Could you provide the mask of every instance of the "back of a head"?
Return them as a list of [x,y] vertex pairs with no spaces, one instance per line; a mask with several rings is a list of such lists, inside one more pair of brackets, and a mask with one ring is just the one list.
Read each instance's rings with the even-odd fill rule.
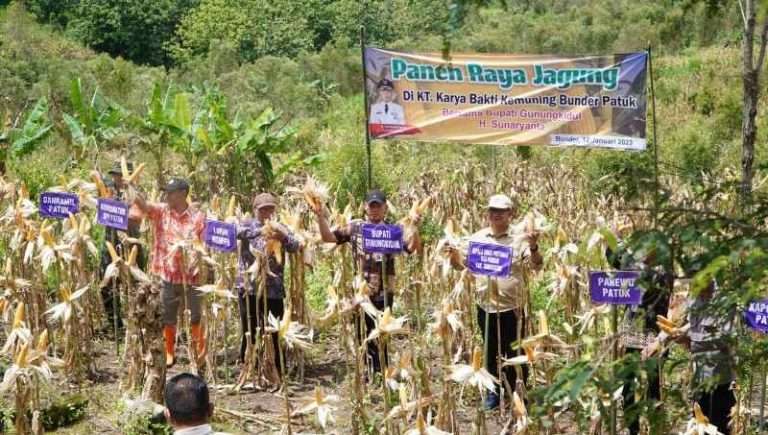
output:
[[182,373],[171,378],[166,385],[165,390],[165,402],[172,422],[179,425],[190,426],[203,424],[207,423],[209,416],[210,408],[208,387],[205,382],[201,377],[188,373]]

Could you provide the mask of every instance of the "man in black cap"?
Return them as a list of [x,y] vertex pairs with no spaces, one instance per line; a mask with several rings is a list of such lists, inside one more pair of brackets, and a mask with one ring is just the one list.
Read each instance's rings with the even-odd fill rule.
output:
[[384,78],[377,84],[378,101],[370,107],[369,124],[400,125],[405,125],[405,115],[402,106],[394,102],[395,96],[394,85],[391,80]]
[[[135,244],[138,250],[137,263],[138,267],[144,270],[145,266],[144,252],[140,244],[128,242],[124,244],[118,233],[123,231],[109,227],[105,227],[105,236],[101,251],[101,270],[102,276],[111,261],[106,245],[107,241],[111,243],[119,254],[125,258]],[[119,285],[118,277],[101,289],[102,298],[109,325],[122,329],[122,319],[120,313]],[[109,188],[112,198],[121,201],[125,201],[126,184],[122,176],[121,163],[117,160],[108,171],[112,180],[107,180],[105,184]],[[132,207],[128,220],[128,227],[126,233],[129,238],[138,239],[140,235],[141,216],[137,209]],[[133,162],[127,162],[128,171],[133,172]]]
[[202,295],[193,288],[199,285],[199,271],[185,260],[185,248],[193,242],[202,240],[202,235],[205,225],[205,213],[192,207],[188,202],[189,186],[188,182],[181,178],[172,178],[163,189],[165,196],[165,204],[148,203],[140,192],[136,195],[135,203],[146,215],[152,224],[154,237],[151,271],[162,279],[163,285],[161,296],[163,307],[164,334],[166,349],[166,363],[170,368],[175,362],[175,345],[176,327],[179,308],[188,308],[191,312],[190,325],[192,340],[198,359],[202,361],[205,351],[205,340],[201,322]]
[[[323,242],[341,244],[350,242],[355,263],[355,271],[361,274],[366,281],[370,290],[370,298],[372,303],[378,310],[383,311],[387,306],[391,309],[393,302],[396,277],[395,270],[395,260],[392,254],[367,253],[363,251],[362,225],[366,223],[377,224],[389,223],[386,219],[388,209],[386,195],[380,190],[373,190],[368,192],[365,198],[365,205],[366,219],[354,219],[344,227],[331,229],[324,215],[322,206],[313,210],[317,216],[320,234]],[[379,349],[374,340],[368,343],[367,353],[374,372],[380,372]],[[415,231],[413,240],[406,241],[405,252],[410,253],[408,246],[420,246],[420,235]],[[375,328],[375,319],[365,314],[366,336]],[[382,271],[386,270],[386,277]],[[385,359],[387,358],[385,349]]]

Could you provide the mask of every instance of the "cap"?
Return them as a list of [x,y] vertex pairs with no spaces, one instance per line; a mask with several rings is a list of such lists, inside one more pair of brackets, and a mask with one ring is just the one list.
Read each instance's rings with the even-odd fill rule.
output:
[[387,200],[385,193],[383,191],[376,189],[377,190],[372,190],[367,193],[365,199],[365,204],[370,204],[376,202],[383,204],[385,204]]
[[179,191],[183,190],[188,191],[190,187],[188,182],[182,178],[172,178],[162,189],[163,191],[168,192]]
[[394,83],[390,80],[385,78],[381,80],[380,80],[377,85],[377,89],[384,88],[382,87],[387,87],[391,89],[394,89]]
[[497,194],[490,197],[487,208],[505,210],[509,210],[515,208],[515,204],[507,195],[501,194]]
[[277,206],[277,202],[275,197],[269,193],[261,193],[255,196],[253,200],[253,205],[254,209],[259,209],[263,207],[270,206],[275,207]]
[[[115,161],[110,169],[109,168],[108,174],[113,175],[122,175],[121,161]],[[133,172],[134,167],[133,162],[127,162],[127,168],[129,172]]]

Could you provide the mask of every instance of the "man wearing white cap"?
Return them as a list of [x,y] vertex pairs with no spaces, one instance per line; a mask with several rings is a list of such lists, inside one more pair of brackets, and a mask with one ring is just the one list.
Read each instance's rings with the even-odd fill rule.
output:
[[[469,242],[488,243],[512,247],[513,257],[509,276],[477,280],[478,300],[478,320],[483,336],[488,338],[486,361],[486,368],[493,376],[498,377],[497,355],[500,348],[502,357],[509,358],[517,355],[518,351],[513,351],[511,345],[522,336],[522,328],[524,324],[525,292],[524,270],[523,266],[526,262],[534,270],[539,270],[542,265],[542,258],[538,251],[537,235],[524,235],[510,223],[517,214],[517,204],[506,195],[498,194],[490,198],[487,207],[487,218],[489,226],[473,234],[461,250],[451,247],[451,262],[456,269],[466,268],[466,249]],[[487,409],[493,409],[499,406],[498,392],[491,392],[486,399],[485,405]],[[508,367],[502,371],[513,389],[517,379],[517,374],[513,367]],[[488,334],[485,333],[486,323],[486,316],[488,316]],[[492,291],[487,295],[490,286]],[[497,337],[497,322],[499,333]]]

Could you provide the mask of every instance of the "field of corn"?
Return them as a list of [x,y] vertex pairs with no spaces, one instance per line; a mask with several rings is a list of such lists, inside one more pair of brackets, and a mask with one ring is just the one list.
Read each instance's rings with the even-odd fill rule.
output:
[[[397,0],[390,2],[316,1],[311,13],[333,4],[328,21],[346,15],[354,25],[336,27],[349,33],[320,49],[287,53],[249,41],[218,41],[214,25],[227,19],[218,9],[224,3],[238,21],[242,5],[237,1],[148,2],[206,4],[183,25],[194,47],[218,47],[215,53],[186,53],[172,66],[130,61],[82,46],[25,9],[79,3],[26,0],[0,4],[0,433],[123,434],[170,434],[172,429],[152,417],[162,410],[164,381],[183,371],[197,372],[209,382],[215,407],[213,429],[234,433],[349,434],[625,434],[624,415],[640,415],[642,434],[714,434],[690,399],[693,372],[690,352],[678,344],[668,344],[661,373],[662,403],[647,400],[643,392],[659,360],[623,351],[612,319],[622,320],[626,311],[590,303],[588,272],[614,269],[606,254],[619,246],[659,253],[675,277],[672,311],[658,321],[672,336],[686,330],[686,319],[679,303],[716,279],[723,292],[715,310],[718,317],[742,312],[749,302],[766,296],[768,251],[765,96],[760,101],[754,200],[748,207],[738,197],[741,121],[740,56],[737,7],[721,2],[544,1],[467,1]],[[423,239],[415,254],[397,258],[395,307],[382,313],[372,306],[364,280],[355,275],[350,246],[321,243],[312,206],[321,204],[332,226],[362,217],[366,174],[358,36],[358,6],[367,3],[370,22],[389,23],[371,32],[376,41],[414,50],[441,50],[448,3],[467,7],[450,11],[454,50],[472,52],[619,52],[636,49],[649,38],[654,46],[658,133],[644,153],[379,142],[373,143],[373,184],[389,193],[389,218]],[[205,293],[203,324],[208,348],[201,361],[190,341],[190,313],[184,313],[178,329],[177,365],[166,370],[159,279],[141,268],[137,250],[121,251],[105,243],[104,228],[96,222],[95,202],[104,195],[105,169],[125,158],[138,169],[120,168],[131,184],[128,200],[138,189],[159,200],[158,188],[170,175],[190,178],[192,204],[217,220],[237,222],[250,217],[253,194],[267,189],[281,200],[276,217],[299,237],[301,250],[285,256],[286,317],[269,321],[239,363],[241,329],[236,291],[237,253],[219,253],[192,239],[172,246],[205,276],[201,286],[186,290]],[[489,195],[504,192],[522,204],[514,223],[521,235],[538,237],[544,268],[524,271],[524,334],[518,356],[496,362],[528,374],[527,383],[503,384],[501,409],[485,412],[482,399],[499,382],[484,369],[484,331],[476,316],[478,277],[452,269],[446,248],[487,225],[485,211]],[[735,335],[729,339],[738,364],[731,434],[763,434],[768,339],[748,329],[739,315]],[[45,219],[39,216],[40,192],[65,191],[78,195],[82,211],[66,219]],[[119,283],[124,331],[109,322],[100,288]],[[389,346],[382,376],[368,372],[365,348],[372,341]],[[309,36],[305,15],[282,23],[286,39]],[[622,405],[622,387],[636,375],[640,384],[632,407]],[[372,335],[358,334],[356,318],[366,312],[378,320]],[[146,220],[137,239],[124,241],[150,251],[153,234]],[[266,260],[260,255],[247,274],[263,284]],[[283,368],[275,366],[269,339],[277,335]],[[294,1],[274,0],[275,9],[298,13]],[[61,16],[112,7],[105,2],[98,8],[55,12]],[[98,20],[80,17],[80,30]]]
[[[179,250],[207,276],[206,284],[193,290],[206,293],[203,322],[209,349],[201,366],[190,348],[173,370],[199,372],[211,384],[217,409],[215,421],[231,432],[440,434],[445,433],[609,433],[610,411],[617,403],[614,344],[608,307],[591,305],[586,283],[589,270],[610,270],[605,253],[622,238],[654,229],[654,214],[648,209],[626,207],[621,198],[589,196],[576,173],[563,166],[534,170],[517,162],[432,169],[390,198],[390,214],[410,232],[421,231],[424,242],[415,255],[397,260],[397,293],[393,310],[378,312],[369,302],[367,285],[354,275],[348,248],[320,243],[310,203],[323,203],[332,222],[338,226],[361,214],[360,202],[353,198],[342,210],[325,186],[309,176],[296,176],[284,191],[278,217],[301,239],[301,251],[287,256],[286,317],[271,322],[247,351],[245,365],[237,363],[240,328],[234,286],[237,255],[217,253],[192,240],[170,248]],[[61,433],[163,433],[146,420],[162,401],[162,387],[166,378],[158,281],[136,267],[136,251],[119,253],[110,246],[101,252],[93,210],[97,197],[106,194],[97,171],[88,179],[65,179],[51,190],[75,192],[81,200],[82,212],[63,220],[40,219],[36,202],[21,184],[8,179],[0,182],[0,243],[3,253],[1,314],[3,333],[3,402],[6,425],[17,433],[39,433],[62,422],[52,418],[62,391],[77,393],[91,402],[67,406],[84,421]],[[496,191],[517,197],[522,205],[517,221],[522,234],[539,234],[545,265],[541,272],[526,271],[525,322],[521,356],[498,364],[530,367],[528,390],[522,385],[505,385],[501,410],[485,413],[480,400],[497,381],[482,368],[482,333],[474,317],[476,299],[473,275],[452,270],[443,247],[484,226],[484,202]],[[684,430],[692,409],[686,401],[687,355],[673,350],[677,363],[667,365],[664,426],[671,433]],[[247,202],[229,194],[195,197],[191,199],[212,218],[237,222],[248,214]],[[105,318],[99,287],[119,277],[126,333],[117,341]],[[369,339],[389,344],[390,356],[381,379],[366,372],[364,347]],[[739,392],[736,423],[746,429],[753,420],[751,392],[759,381],[750,377]],[[276,333],[284,347],[286,382],[281,384],[263,337]],[[359,338],[353,316],[368,311],[379,319],[372,335]],[[156,197],[151,184],[138,170],[124,175]],[[262,255],[247,272],[263,283],[266,272]],[[683,187],[670,200],[684,205],[695,193]],[[99,255],[109,255],[111,262],[103,277],[98,273]],[[151,234],[145,223],[139,243],[151,247]],[[676,298],[688,292],[685,280],[677,280]],[[722,196],[713,203],[726,210],[733,200]],[[181,327],[178,340],[185,343],[190,331]],[[681,327],[685,319],[672,317],[672,327]],[[697,433],[695,419],[686,433]],[[709,188],[718,182],[705,179]]]

